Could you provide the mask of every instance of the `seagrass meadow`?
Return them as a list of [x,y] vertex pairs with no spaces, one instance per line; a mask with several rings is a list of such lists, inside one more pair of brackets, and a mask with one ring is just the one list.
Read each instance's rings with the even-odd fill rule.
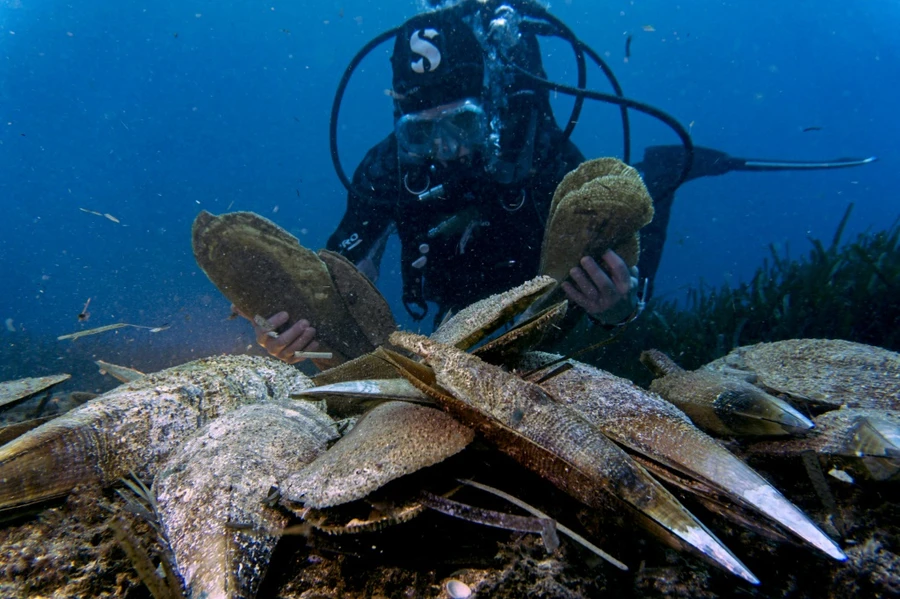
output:
[[733,287],[726,284],[716,288],[702,284],[687,291],[686,299],[655,298],[649,302],[644,314],[609,344],[597,350],[589,359],[606,369],[644,385],[650,381],[650,374],[639,364],[638,357],[643,350],[653,347],[668,354],[686,369],[694,369],[726,354],[735,347],[794,338],[828,338],[854,341],[897,351],[900,345],[900,219],[884,230],[864,233],[842,246],[843,231],[854,209],[850,203],[830,242],[810,238],[810,247],[805,254],[791,259],[790,249],[769,245],[770,255],[749,281]]

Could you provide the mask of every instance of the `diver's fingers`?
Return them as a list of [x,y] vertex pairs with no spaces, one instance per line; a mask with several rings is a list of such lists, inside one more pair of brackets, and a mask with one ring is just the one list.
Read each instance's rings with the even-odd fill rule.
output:
[[254,319],[249,319],[254,329],[258,344],[264,347],[268,350],[268,344],[272,341],[273,337],[270,332],[275,330],[287,322],[288,322],[289,316],[287,312],[282,311],[266,319],[271,328],[262,328]]
[[266,319],[272,327],[276,329],[289,321],[289,315],[286,311],[282,311]]
[[[607,250],[602,256],[602,260],[607,267],[614,285],[618,293],[623,295],[628,293],[631,289],[633,283],[631,273],[627,265],[621,257],[612,250]],[[592,258],[586,257],[582,259],[582,265],[589,274],[593,274],[584,261],[590,260],[596,265]]]
[[612,283],[604,273],[599,273],[606,278],[605,284],[601,278],[599,286],[594,283],[582,269],[577,267],[570,270],[570,275],[575,285],[565,281],[562,286],[564,291],[571,300],[591,314],[597,314],[607,309],[611,302],[610,298],[614,293],[614,288]]
[[301,320],[294,323],[291,327],[279,334],[273,331],[264,333],[262,337],[258,337],[259,342],[267,351],[271,355],[280,359],[286,359],[287,355],[285,352],[286,348],[303,335],[309,324],[306,320]]
[[575,288],[572,284],[565,280],[561,285],[562,288],[569,300],[570,300],[577,305],[589,311],[589,302],[586,296]]
[[313,352],[318,350],[320,344],[315,340],[316,330],[314,327],[309,326],[299,338],[289,345],[279,357],[291,364],[300,362],[306,359],[302,357],[299,358],[295,356],[295,352]]
[[593,258],[585,256],[580,260],[581,268],[575,268],[570,271],[570,275],[582,292],[586,294],[589,298],[599,302],[616,293],[616,288],[613,282],[607,274],[597,263]]

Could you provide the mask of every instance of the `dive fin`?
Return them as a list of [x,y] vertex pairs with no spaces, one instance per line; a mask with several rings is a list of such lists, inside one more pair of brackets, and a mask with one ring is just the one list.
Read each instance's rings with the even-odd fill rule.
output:
[[[693,163],[686,181],[709,176],[718,176],[734,171],[821,170],[859,166],[877,161],[877,157],[855,158],[844,157],[826,161],[800,161],[733,157],[721,151],[696,145],[693,150]],[[659,179],[668,180],[676,176],[680,171],[685,155],[684,147],[680,145],[663,145],[646,147],[642,161],[633,166],[643,173],[645,180],[652,181]]]
[[844,157],[826,161],[796,161],[755,159],[733,158],[733,160],[743,163],[733,170],[746,171],[804,170],[818,170],[842,168],[865,165],[876,161],[877,157],[872,156],[864,158],[852,158]]

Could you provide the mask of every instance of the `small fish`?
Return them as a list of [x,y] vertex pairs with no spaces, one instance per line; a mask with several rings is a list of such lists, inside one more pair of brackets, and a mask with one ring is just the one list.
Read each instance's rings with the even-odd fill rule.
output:
[[810,126],[802,129],[802,132],[820,131],[822,130],[822,126]]
[[96,328],[60,336],[57,337],[58,340],[63,340],[70,339],[74,341],[82,337],[101,333],[129,326],[133,326],[126,323],[114,323],[116,324],[107,325]]
[[656,30],[654,26],[650,25],[645,25],[641,28],[646,32],[655,32]]
[[106,362],[102,360],[96,360],[95,363],[100,369],[101,374],[109,374],[121,382],[126,383],[145,377],[144,373],[134,369]]
[[118,329],[125,327],[130,327],[149,330],[152,333],[160,332],[169,328],[168,324],[158,327],[152,327],[127,323],[115,323],[112,324],[64,335],[57,337],[57,340],[76,340],[79,338]]
[[87,321],[90,317],[90,313],[88,312],[88,308],[92,298],[88,298],[82,310],[77,317],[79,322],[83,322]]
[[625,44],[625,58],[627,59],[631,57],[631,44],[633,39],[633,35],[629,34],[626,39]]
[[93,215],[100,216],[104,217],[111,221],[116,223],[120,223],[119,219],[112,215],[108,213],[102,213],[95,211],[83,208],[78,209],[82,211]]

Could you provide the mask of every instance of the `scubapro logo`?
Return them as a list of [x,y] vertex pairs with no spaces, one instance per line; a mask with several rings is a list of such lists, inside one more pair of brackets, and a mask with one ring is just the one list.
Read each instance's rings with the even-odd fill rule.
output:
[[[410,48],[413,53],[422,57],[411,63],[411,69],[415,72],[420,74],[437,69],[441,61],[441,54],[438,48],[428,40],[432,40],[439,35],[438,31],[432,28],[414,31],[410,39]],[[425,63],[426,59],[428,63],[427,68]]]
[[362,240],[357,233],[353,233],[350,237],[341,241],[340,245],[343,251],[347,251],[351,250],[361,243]]

